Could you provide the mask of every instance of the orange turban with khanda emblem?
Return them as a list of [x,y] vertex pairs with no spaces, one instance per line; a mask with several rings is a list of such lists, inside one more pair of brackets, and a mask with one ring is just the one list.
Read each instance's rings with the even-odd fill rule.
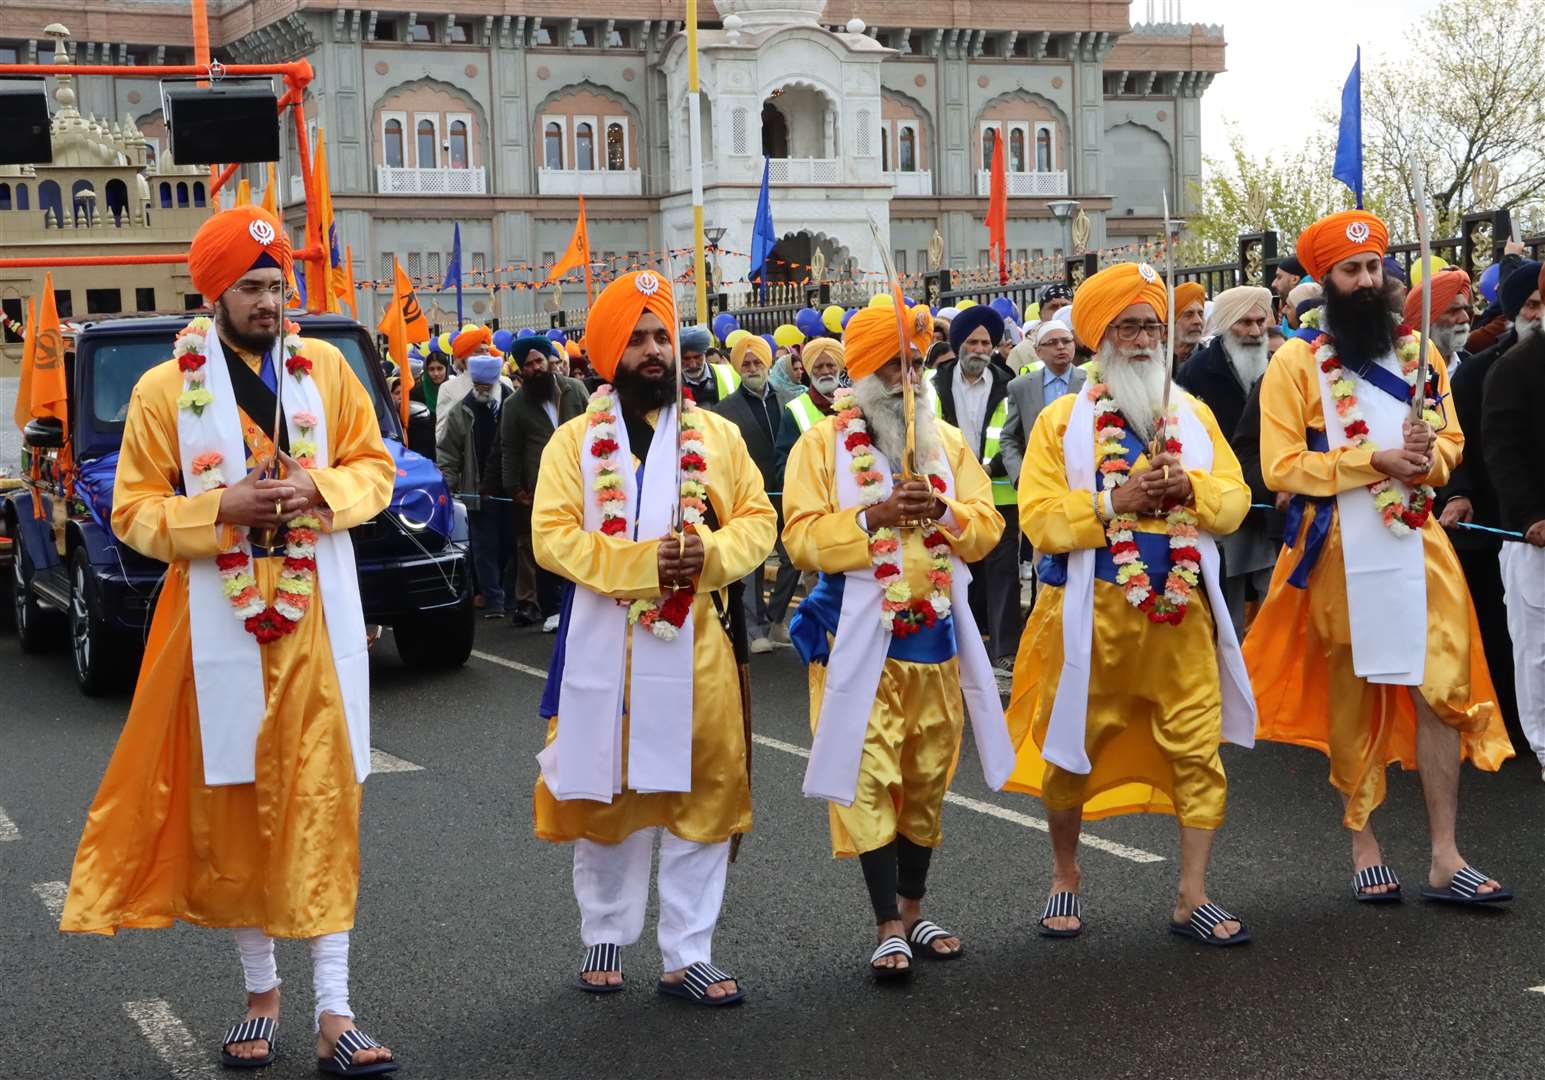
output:
[[259,206],[249,204],[218,212],[206,220],[196,233],[189,248],[188,267],[193,286],[212,304],[249,271],[260,266],[274,266],[289,275],[293,255],[290,241],[276,217]]
[[[844,333],[843,350],[849,375],[854,382],[874,374],[888,362],[899,357],[899,345],[897,319],[894,307],[886,306],[860,308],[849,321]],[[917,361],[921,365],[921,354],[932,341],[933,318],[927,306],[918,305],[908,310],[903,318],[908,328],[910,342],[919,354]]]
[[[1468,273],[1458,267],[1450,267],[1433,275],[1431,285],[1431,314],[1434,319],[1443,314],[1459,295],[1463,294],[1468,302],[1471,295],[1471,282]],[[1422,291],[1420,287],[1414,287],[1409,291],[1403,310],[1403,320],[1413,328],[1419,328],[1421,316],[1421,301]]]
[[606,287],[590,309],[585,329],[584,346],[589,362],[599,376],[608,382],[613,380],[622,356],[641,317],[646,311],[655,314],[668,330],[674,348],[678,333],[676,310],[670,283],[650,269],[625,273]]
[[1300,234],[1295,255],[1307,272],[1318,281],[1322,281],[1327,273],[1340,262],[1364,254],[1384,255],[1388,246],[1388,228],[1378,217],[1363,210],[1348,210],[1326,216],[1313,223]]
[[1147,303],[1152,307],[1156,318],[1161,321],[1167,319],[1167,302],[1165,284],[1161,276],[1149,265],[1129,262],[1110,266],[1087,278],[1075,293],[1071,310],[1071,319],[1075,336],[1089,349],[1098,351],[1107,328],[1127,307],[1137,303]]
[[1174,294],[1177,315],[1193,304],[1205,304],[1206,300],[1205,286],[1197,282],[1185,282],[1175,286]]

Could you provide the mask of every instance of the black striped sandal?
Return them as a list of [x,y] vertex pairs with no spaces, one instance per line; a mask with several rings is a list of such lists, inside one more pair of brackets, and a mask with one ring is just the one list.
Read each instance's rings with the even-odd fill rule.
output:
[[333,1056],[329,1058],[319,1058],[317,1064],[318,1071],[325,1074],[347,1077],[381,1076],[395,1071],[401,1066],[394,1058],[360,1065],[353,1064],[354,1055],[361,1051],[384,1048],[379,1043],[358,1028],[351,1028],[340,1035],[335,1044]]
[[[1353,885],[1355,898],[1360,903],[1399,903],[1402,899],[1400,881],[1393,871],[1384,865],[1380,864],[1358,870],[1354,876]],[[1393,886],[1387,891],[1378,893],[1366,891],[1378,886]]]
[[1420,894],[1424,900],[1467,906],[1508,902],[1514,899],[1514,893],[1499,882],[1497,888],[1490,892],[1482,893],[1478,890],[1492,879],[1472,866],[1466,865],[1455,874],[1448,885],[1440,888],[1425,887]]
[[[272,1065],[276,1059],[276,1045],[275,1041],[276,1021],[268,1017],[254,1017],[238,1022],[227,1033],[222,1045],[221,1060],[222,1067],[232,1069],[256,1069]],[[251,1041],[267,1041],[269,1049],[267,1055],[259,1058],[244,1058],[229,1054],[229,1048],[234,1044]]]
[[[1198,906],[1186,922],[1170,922],[1170,932],[1202,945],[1217,947],[1227,947],[1245,944],[1251,940],[1251,935],[1243,921],[1216,904],[1209,902]],[[1228,921],[1238,922],[1240,927],[1232,936],[1224,938],[1217,937],[1213,932],[1218,925]]]
[[[1084,926],[1080,899],[1077,893],[1068,891],[1051,894],[1048,898],[1039,923],[1038,933],[1043,937],[1065,939],[1075,938],[1083,932]],[[1076,918],[1080,921],[1078,926],[1070,929],[1054,929],[1047,925],[1048,919],[1065,917]]]
[[583,979],[584,974],[596,972],[616,972],[621,974],[622,969],[620,947],[615,944],[598,944],[588,947],[577,982],[578,989],[588,993],[603,994],[619,992],[624,989],[624,984],[594,983]]
[[[872,974],[878,981],[889,981],[909,978],[912,972],[913,953],[907,941],[898,935],[893,935],[880,942],[872,954],[869,963]],[[904,957],[908,962],[906,967],[886,966],[879,965],[878,961],[894,955]]]
[[931,960],[946,961],[958,959],[964,955],[964,943],[954,950],[942,952],[932,948],[934,942],[959,936],[926,919],[920,919],[912,928],[908,935],[909,944],[913,947],[914,953]]
[[[737,1004],[745,1000],[745,992],[741,990],[735,977],[706,962],[696,962],[686,967],[682,980],[674,982],[660,980],[657,985],[657,992],[664,996],[679,998],[696,1005],[719,1007]],[[736,982],[736,990],[726,995],[715,997],[707,993],[708,987],[721,982]]]

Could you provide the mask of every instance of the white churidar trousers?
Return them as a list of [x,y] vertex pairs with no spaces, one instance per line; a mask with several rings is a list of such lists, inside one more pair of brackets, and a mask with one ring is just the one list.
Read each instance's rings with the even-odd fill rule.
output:
[[[313,1025],[319,1024],[321,1013],[326,1012],[352,1019],[348,994],[348,966],[349,932],[345,931],[308,939],[313,965],[313,979],[316,1001]],[[249,993],[264,993],[281,985],[276,966],[274,940],[257,928],[235,928],[235,936],[243,967],[245,989]]]
[[1504,586],[1508,628],[1513,648],[1517,705],[1521,727],[1541,764],[1545,767],[1545,549],[1522,543],[1503,543],[1499,558]]

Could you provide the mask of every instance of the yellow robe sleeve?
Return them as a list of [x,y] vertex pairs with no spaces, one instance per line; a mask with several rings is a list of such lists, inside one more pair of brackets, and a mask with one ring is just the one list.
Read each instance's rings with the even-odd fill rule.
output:
[[1438,376],[1439,413],[1444,419],[1436,433],[1432,467],[1424,481],[1437,489],[1443,487],[1463,458],[1465,438],[1456,409],[1453,404],[1451,386],[1445,362],[1436,346],[1429,344],[1429,363]]
[[382,441],[379,422],[368,393],[336,347],[313,339],[303,339],[301,354],[313,360],[313,371],[327,408],[327,437],[330,465],[308,471],[332,514],[331,531],[351,529],[373,518],[389,505],[395,481],[395,463]]
[[766,561],[777,541],[777,514],[768,498],[762,476],[754,464],[738,428],[714,415],[703,412],[705,441],[709,442],[709,496],[721,528],[698,527],[704,546],[704,563],[697,586],[703,591],[717,591],[747,576]]

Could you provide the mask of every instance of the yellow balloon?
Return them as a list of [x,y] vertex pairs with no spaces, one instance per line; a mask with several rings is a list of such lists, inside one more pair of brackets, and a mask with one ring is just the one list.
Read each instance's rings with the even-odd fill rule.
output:
[[892,296],[888,293],[881,293],[871,297],[867,305],[869,307],[890,307],[894,306],[894,301]]
[[[1419,287],[1424,277],[1425,269],[1423,262],[1419,259],[1412,264],[1410,272],[1410,281],[1412,289]],[[1440,256],[1430,255],[1429,259],[1434,273],[1440,272],[1451,265]]]
[[461,329],[463,332],[468,331],[474,331],[478,329],[477,325],[469,322],[469,323],[463,325]]
[[448,332],[443,332],[436,341],[441,352],[447,355],[451,355],[451,334]]
[[1028,322],[1040,319],[1040,304],[1037,302],[1028,305],[1025,311],[1025,321]]
[[969,299],[965,299],[956,304],[957,311],[963,311],[975,306],[977,306],[977,302]]
[[796,327],[790,324],[783,324],[776,328],[773,334],[774,340],[778,345],[789,347],[802,343],[805,339],[805,335]]
[[724,345],[728,348],[733,349],[742,339],[752,336],[749,331],[743,328],[739,328],[731,332],[724,340]]
[[834,333],[840,333],[842,329],[842,318],[846,310],[838,305],[829,305],[822,313],[822,321],[824,326]]

